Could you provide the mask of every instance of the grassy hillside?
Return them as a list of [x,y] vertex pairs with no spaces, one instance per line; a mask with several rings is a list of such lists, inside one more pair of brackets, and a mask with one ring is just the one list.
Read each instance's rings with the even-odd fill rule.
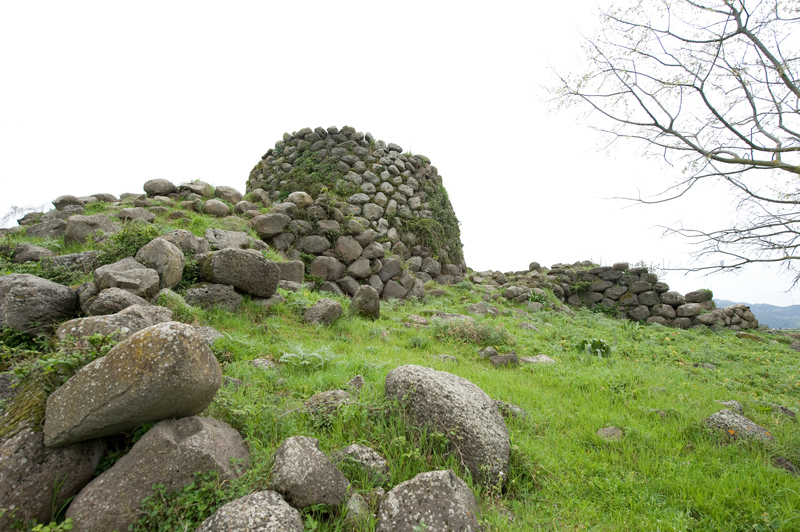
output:
[[[392,467],[391,487],[424,471],[452,468],[472,486],[480,502],[486,530],[642,530],[800,530],[800,478],[772,465],[780,457],[800,466],[800,434],[796,420],[757,402],[764,401],[797,410],[800,402],[800,362],[787,337],[757,330],[758,340],[736,337],[732,331],[680,330],[616,320],[582,309],[575,316],[550,310],[529,314],[522,305],[495,300],[499,315],[479,317],[474,324],[448,324],[430,320],[428,327],[411,326],[412,314],[430,318],[434,311],[465,313],[465,306],[484,300],[484,288],[466,282],[453,286],[428,285],[444,292],[423,302],[382,302],[380,320],[348,315],[349,299],[338,298],[346,313],[330,328],[304,324],[301,312],[327,293],[280,291],[287,302],[265,309],[247,298],[238,314],[175,307],[175,320],[212,326],[225,335],[213,348],[226,376],[241,380],[243,385],[223,387],[204,414],[226,421],[242,433],[250,448],[252,469],[236,482],[220,484],[211,475],[198,476],[195,486],[177,493],[155,495],[138,530],[191,530],[223,503],[269,485],[273,452],[285,438],[299,434],[319,438],[322,451],[331,452],[355,441],[372,447],[385,456]],[[475,383],[493,398],[513,403],[527,411],[528,417],[507,420],[513,450],[507,490],[487,491],[471,481],[441,433],[413,430],[398,406],[384,400],[384,379],[389,370],[402,364],[420,364],[455,373]],[[0,371],[16,370],[29,381],[51,370],[56,372],[55,385],[99,353],[89,348],[83,359],[50,340],[29,342],[5,330],[0,341]],[[774,434],[775,443],[745,443],[706,428],[703,419],[724,407],[717,401],[742,401],[747,416]],[[356,402],[342,407],[332,419],[305,413],[302,402],[317,392],[342,388],[358,373],[367,381]],[[519,356],[549,355],[557,363],[496,368],[476,353],[490,344],[503,354],[514,349]],[[339,510],[320,507],[303,512],[307,530],[349,530]],[[137,239],[121,237],[104,243],[66,249],[62,241],[37,242],[62,253],[96,246],[114,257],[136,252]],[[4,255],[0,274],[20,271],[48,276],[74,286],[89,278],[32,265],[12,265]],[[174,227],[188,228],[201,237],[206,227],[220,222],[193,214],[182,221],[168,221],[165,213],[156,220],[156,230],[163,233]],[[107,469],[148,426],[113,445],[101,467]],[[587,339],[601,339],[612,349],[601,356],[578,347]],[[604,441],[595,431],[613,425],[625,432],[621,441]],[[373,487],[366,478],[349,475],[356,489],[366,493]],[[277,370],[257,368],[251,361],[265,358],[279,362]],[[18,234],[7,238],[7,244],[29,240]],[[717,369],[695,368],[694,363],[713,364]],[[188,267],[184,287],[193,280]],[[436,356],[456,357],[457,363]]]

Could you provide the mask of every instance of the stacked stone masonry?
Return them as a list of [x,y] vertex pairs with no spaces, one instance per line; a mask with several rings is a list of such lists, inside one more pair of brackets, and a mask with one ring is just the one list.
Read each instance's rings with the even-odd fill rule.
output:
[[632,267],[623,261],[610,266],[599,266],[588,260],[568,265],[558,263],[547,269],[535,262],[531,264],[528,271],[503,273],[490,271],[473,273],[469,280],[479,284],[487,284],[496,288],[494,297],[503,297],[520,302],[530,301],[531,292],[549,289],[562,302],[574,307],[585,307],[604,311],[619,318],[677,328],[703,327],[726,328],[734,330],[754,329],[758,327],[758,321],[747,305],[736,305],[720,309],[715,308],[710,290],[699,290],[683,295],[670,289],[666,283],[659,281],[658,276],[645,267]]
[[[368,282],[380,290],[372,275],[379,275],[379,267],[373,262],[388,252],[406,262],[407,270],[423,281],[433,279],[442,284],[458,283],[466,272],[456,218],[437,170],[426,156],[404,153],[400,146],[380,140],[347,127],[305,128],[291,134],[286,133],[252,170],[246,189],[251,198],[272,204],[272,213],[265,218],[253,219],[254,226],[264,240],[290,258],[300,258],[304,253],[327,257],[339,262],[317,260],[308,272],[335,282],[347,276],[361,283]],[[352,280],[345,280],[343,290],[352,294]]]

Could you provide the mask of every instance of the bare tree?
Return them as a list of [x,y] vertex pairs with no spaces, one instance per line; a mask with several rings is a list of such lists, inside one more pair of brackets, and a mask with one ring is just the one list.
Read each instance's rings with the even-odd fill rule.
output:
[[710,272],[740,268],[751,263],[778,263],[793,274],[793,286],[800,281],[800,68],[800,0],[641,0],[623,9],[616,8],[603,12],[599,34],[585,39],[586,67],[571,75],[558,74],[557,104],[578,104],[589,108],[589,125],[616,140],[622,138],[641,142],[648,154],[656,154],[683,171],[684,178],[651,198],[627,198],[644,203],[661,203],[681,197],[701,182],[718,181],[737,192],[736,217],[730,227],[708,231],[680,226],[665,229],[669,233],[681,235],[696,244],[696,266],[684,270]]

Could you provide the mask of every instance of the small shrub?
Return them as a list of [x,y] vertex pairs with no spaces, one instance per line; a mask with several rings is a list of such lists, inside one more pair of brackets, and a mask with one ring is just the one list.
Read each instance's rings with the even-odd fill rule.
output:
[[323,347],[316,350],[308,350],[299,345],[294,345],[292,352],[285,353],[279,358],[279,362],[286,364],[288,366],[301,371],[315,371],[328,369],[340,356],[332,353],[329,347]]
[[127,225],[119,232],[113,234],[100,243],[100,253],[98,257],[98,263],[102,265],[109,264],[116,262],[127,257],[133,257],[139,249],[161,234],[159,227],[146,223],[133,222]]
[[587,354],[601,358],[610,356],[612,349],[611,345],[601,339],[583,339],[577,343],[577,349],[586,353]]
[[538,292],[532,289],[528,295],[528,300],[531,302],[536,302],[541,304],[547,306],[549,300],[547,294],[543,292]]

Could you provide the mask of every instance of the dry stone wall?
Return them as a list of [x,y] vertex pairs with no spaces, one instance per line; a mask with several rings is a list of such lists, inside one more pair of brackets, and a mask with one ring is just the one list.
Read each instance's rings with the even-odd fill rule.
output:
[[602,311],[620,318],[678,328],[703,327],[720,327],[738,330],[758,328],[758,321],[747,305],[736,305],[720,309],[715,308],[710,290],[698,290],[683,295],[671,289],[646,267],[632,267],[626,262],[617,263],[612,266],[600,266],[588,261],[571,264],[556,264],[547,269],[535,262],[531,263],[527,272],[512,272],[504,273],[489,271],[473,273],[470,277],[470,281],[497,287],[493,297],[503,297],[521,302],[538,299],[530,296],[534,292],[549,288],[560,301],[574,307],[586,307]]

